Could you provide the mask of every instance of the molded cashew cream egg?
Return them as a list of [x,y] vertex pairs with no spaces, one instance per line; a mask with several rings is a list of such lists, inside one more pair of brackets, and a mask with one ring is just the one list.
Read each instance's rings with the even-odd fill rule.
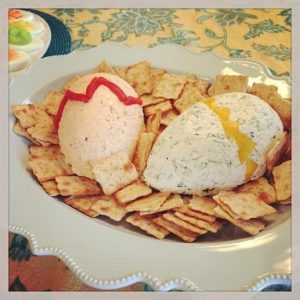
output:
[[[64,109],[59,125],[58,133],[60,146],[67,163],[71,165],[74,172],[78,175],[94,178],[91,167],[91,162],[105,157],[119,151],[126,151],[131,160],[134,153],[137,141],[143,122],[143,113],[142,106],[136,104],[130,105],[126,105],[107,87],[102,85],[98,87],[89,101],[85,103],[77,101],[68,101]],[[127,96],[138,97],[134,89],[125,81],[119,77],[114,75],[103,73],[95,73],[83,77],[77,81],[71,86],[70,90],[77,93],[85,93],[88,85],[95,77],[103,77],[108,80],[117,85]]]
[[277,113],[265,102],[253,95],[242,93],[226,93],[205,100],[196,104],[181,114],[160,134],[151,151],[143,177],[146,183],[158,190],[178,193],[203,195],[208,194],[214,194],[221,190],[231,189],[248,181],[262,176],[266,170],[265,151],[270,142],[283,132],[283,125]]

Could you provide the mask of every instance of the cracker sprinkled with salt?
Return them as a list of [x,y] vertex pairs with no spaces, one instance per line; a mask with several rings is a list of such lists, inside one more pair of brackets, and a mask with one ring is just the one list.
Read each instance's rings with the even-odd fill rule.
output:
[[274,187],[271,185],[265,177],[261,177],[255,180],[251,181],[250,181],[244,184],[237,189],[238,192],[243,192],[252,193],[254,194],[268,204],[270,204],[276,202],[276,196]]
[[211,198],[203,196],[193,195],[193,197],[190,201],[189,205],[187,206],[192,209],[210,215],[214,215],[214,211],[213,210],[217,205],[215,201]]
[[162,215],[163,218],[168,221],[173,223],[182,228],[198,234],[203,234],[207,232],[207,230],[198,227],[186,221],[181,219],[175,215],[171,213],[166,213]]
[[24,137],[30,141],[34,144],[36,145],[40,145],[40,143],[36,140],[33,138],[32,137],[28,132],[28,131],[21,126],[19,121],[18,121],[14,124],[13,129],[15,133]]
[[30,159],[28,163],[34,174],[40,182],[51,180],[58,176],[70,175],[74,174],[70,166],[66,164],[63,158],[61,157],[56,158],[48,157],[44,157],[42,158],[34,158]]
[[160,216],[153,219],[153,222],[171,232],[177,236],[181,239],[186,242],[193,242],[199,235],[199,234],[183,228],[169,221],[168,221],[161,216]]
[[266,203],[254,194],[250,193],[242,192],[221,192],[212,198],[217,201],[219,205],[220,202],[227,206],[238,218],[245,220],[249,220],[249,219],[262,217],[271,214],[276,213],[276,209]]
[[151,93],[153,89],[153,80],[151,72],[150,65],[147,61],[143,61],[136,64],[132,65],[127,68],[127,77],[126,77],[128,82],[136,91],[138,95],[147,94],[147,93]]
[[47,195],[54,196],[58,196],[60,193],[58,189],[57,184],[55,180],[48,180],[50,181],[41,182],[41,184],[46,192],[49,194]]
[[54,178],[57,183],[58,189],[61,195],[65,196],[69,196],[74,195],[74,196],[89,195],[93,195],[101,193],[101,189],[100,188],[95,181],[83,176],[58,176]]
[[157,97],[159,98],[153,97],[153,95],[151,94],[143,94],[145,95],[141,95],[140,98],[142,101],[142,105],[143,107],[156,104],[162,102],[166,101],[165,100],[165,98]]
[[43,146],[39,146],[33,145],[29,147],[29,151],[31,156],[31,158],[42,158],[47,157],[58,158],[62,156],[62,154],[58,145],[51,145],[47,147]]
[[161,192],[157,193],[153,193],[150,195],[142,198],[130,203],[126,206],[126,210],[129,212],[134,211],[142,211],[140,212],[149,211],[157,211],[161,205],[165,202],[170,195],[170,193],[164,192]]
[[112,75],[117,75],[117,73],[116,72],[108,62],[104,60],[103,59],[99,66],[96,67],[95,72],[103,73],[114,74]]
[[152,190],[149,186],[142,182],[138,181],[131,184],[120,190],[114,195],[120,204],[125,204],[132,201],[137,199],[138,198],[151,194]]
[[141,133],[141,134],[138,141],[136,151],[133,162],[136,167],[137,171],[140,173],[145,169],[147,162],[149,156],[154,142],[156,137],[154,133],[148,132],[143,132],[145,133]]
[[177,99],[179,96],[187,80],[186,76],[171,74],[165,73],[157,84],[153,92],[153,96],[156,97],[161,97],[167,99]]
[[138,227],[146,232],[151,235],[159,239],[164,239],[170,232],[164,228],[154,223],[151,219],[144,217],[141,216],[137,213],[135,213],[126,218],[126,221],[134,226]]
[[184,206],[183,207],[175,208],[174,210],[176,211],[200,220],[204,220],[210,222],[214,222],[216,218],[215,215],[209,215],[205,213],[199,212],[201,211],[197,211],[187,208],[189,207]]
[[146,117],[150,116],[154,114],[167,112],[173,108],[170,101],[168,100],[152,105],[150,105],[146,107],[144,107],[144,113]]
[[241,219],[237,220],[233,218],[227,213],[219,206],[217,206],[214,210],[215,214],[219,217],[228,221],[236,226],[240,228],[244,231],[252,235],[256,235],[257,234],[262,230],[263,230],[265,226],[264,222],[258,219],[242,220]]
[[98,215],[98,213],[90,209],[93,204],[98,200],[98,197],[96,196],[72,196],[65,199],[64,198],[64,202],[70,206],[91,217],[97,217]]
[[193,82],[191,83],[187,83],[184,87],[182,92],[180,96],[174,103],[174,107],[181,113],[186,110],[190,107],[204,99],[205,99],[201,92],[199,85],[201,83]]
[[175,212],[174,215],[180,219],[196,226],[205,230],[210,231],[215,233],[220,229],[222,225],[219,223],[215,221],[216,222],[209,222],[195,218],[192,217],[179,212]]
[[72,76],[67,82],[66,81],[62,88],[63,93],[64,92],[72,87],[81,77],[80,75],[76,75]]
[[172,109],[162,114],[161,122],[161,126],[162,125],[168,126],[178,115],[178,112],[174,109]]
[[273,172],[272,172],[274,179],[276,193],[277,197],[277,201],[281,201],[288,200],[291,196],[291,160],[289,160],[273,168]]
[[269,96],[272,94],[277,92],[278,91],[278,87],[273,85],[267,85],[263,83],[253,83],[250,92],[251,93],[255,95],[264,100],[268,100]]
[[40,104],[40,107],[45,110],[45,112],[49,114],[54,116],[57,112],[61,101],[64,95],[62,94],[64,93],[53,91],[49,91],[51,92],[48,92]]
[[92,167],[95,178],[98,183],[102,186],[103,190],[106,195],[110,195],[114,193],[138,179],[138,174],[134,165],[130,161],[126,152],[120,151],[109,156],[104,158],[97,161],[92,162]]
[[119,205],[116,200],[113,196],[102,195],[98,195],[100,196],[97,196],[97,201],[94,202],[90,208],[90,209],[94,211],[99,215],[104,215],[110,218],[115,221],[119,221],[126,215],[126,211],[125,208]]
[[151,115],[147,120],[146,130],[147,132],[151,132],[156,135],[160,134],[159,133],[160,124],[161,120],[162,112],[158,112],[158,113]]
[[180,195],[172,195],[156,210],[148,211],[144,212],[140,212],[140,215],[145,215],[154,214],[160,212],[166,211],[183,206],[183,201]]
[[224,93],[239,92],[246,93],[247,91],[248,78],[247,76],[239,75],[217,75],[215,80],[214,87],[214,95],[216,95]]
[[283,133],[279,135],[277,139],[272,142],[266,154],[266,164],[268,172],[271,173],[273,168],[277,163],[280,159],[287,149],[286,148],[287,139],[288,137],[287,132],[283,132]]

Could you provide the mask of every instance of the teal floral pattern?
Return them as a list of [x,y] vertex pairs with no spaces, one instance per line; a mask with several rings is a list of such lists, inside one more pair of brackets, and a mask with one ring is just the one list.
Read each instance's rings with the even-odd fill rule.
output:
[[257,17],[256,15],[252,14],[246,13],[244,9],[217,9],[215,13],[205,10],[206,14],[199,17],[197,20],[198,23],[201,24],[205,21],[212,19],[216,21],[220,26],[229,26],[235,24],[240,24],[249,18],[252,19],[256,19]]
[[291,9],[287,9],[285,10],[284,10],[280,13],[278,14],[281,16],[283,16],[287,17],[285,19],[285,24],[289,26],[293,25],[291,24],[292,20],[292,11]]
[[102,40],[105,41],[112,38],[116,32],[122,33],[122,39],[127,39],[130,34],[135,34],[136,36],[145,35],[152,36],[158,32],[164,29],[163,25],[167,26],[174,25],[173,20],[176,18],[174,9],[128,9],[124,10],[121,10],[117,13],[112,13],[112,18],[106,22],[107,29],[102,34]]
[[287,31],[289,31],[290,30],[278,24],[274,24],[272,20],[270,19],[268,19],[266,20],[256,24],[252,24],[246,23],[249,27],[249,32],[243,37],[247,40],[248,39],[257,37],[261,35],[266,32],[269,33],[277,33]]
[[81,12],[86,10],[93,14],[99,14],[101,11],[101,9],[55,9],[53,13],[55,15],[59,17],[66,16],[72,17],[73,18],[77,12]]
[[157,39],[157,43],[150,44],[149,48],[150,47],[152,47],[156,46],[160,44],[175,44],[183,46],[187,46],[200,47],[199,42],[198,44],[199,38],[197,35],[194,31],[186,31],[188,30],[178,29],[172,28],[171,31],[172,36],[170,37],[164,37],[166,38],[158,37]]
[[255,50],[264,54],[264,55],[271,56],[278,60],[283,61],[290,60],[291,58],[291,49],[281,44],[278,45],[280,46],[275,45],[267,46],[261,44],[253,43],[252,46]]

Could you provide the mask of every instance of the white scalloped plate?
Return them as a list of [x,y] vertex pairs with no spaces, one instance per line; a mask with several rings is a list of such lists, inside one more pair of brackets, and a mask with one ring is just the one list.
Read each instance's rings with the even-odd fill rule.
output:
[[[225,290],[257,290],[261,276],[270,274],[268,278],[275,279],[280,278],[287,279],[286,275],[273,275],[291,273],[290,209],[286,206],[281,208],[279,214],[262,233],[254,237],[245,236],[239,232],[230,230],[216,238],[206,238],[195,243],[187,244],[174,239],[169,239],[161,241],[145,235],[139,231],[110,222],[102,218],[93,219],[86,216],[47,195],[26,169],[26,163],[28,154],[26,141],[10,131],[10,201],[9,212],[10,230],[26,236],[29,240],[32,251],[37,255],[54,255],[62,259],[71,270],[86,284],[101,289],[113,289],[127,286],[136,282],[146,282],[156,291],[167,291],[171,289],[216,291]],[[114,65],[126,65],[146,59],[155,67],[161,67],[173,72],[182,73],[196,73],[200,78],[213,79],[219,72],[247,74],[250,78],[250,82],[263,82],[277,85],[281,94],[285,97],[290,96],[290,85],[288,79],[279,79],[272,76],[263,65],[251,61],[239,60],[224,60],[212,54],[198,54],[174,45],[164,45],[153,48],[127,47],[116,44],[105,44],[84,52],[74,52],[69,55],[45,58],[33,64],[27,73],[14,77],[10,85],[10,105],[38,101],[49,89],[58,89],[65,80],[74,74],[85,73],[93,69],[103,58]]]

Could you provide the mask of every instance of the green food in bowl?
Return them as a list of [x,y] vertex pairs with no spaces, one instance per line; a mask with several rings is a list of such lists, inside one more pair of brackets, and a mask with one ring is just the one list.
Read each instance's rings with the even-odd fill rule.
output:
[[23,29],[17,28],[11,28],[9,31],[9,43],[13,45],[25,45],[29,44],[32,40],[32,36],[31,36],[30,32],[27,31]]

